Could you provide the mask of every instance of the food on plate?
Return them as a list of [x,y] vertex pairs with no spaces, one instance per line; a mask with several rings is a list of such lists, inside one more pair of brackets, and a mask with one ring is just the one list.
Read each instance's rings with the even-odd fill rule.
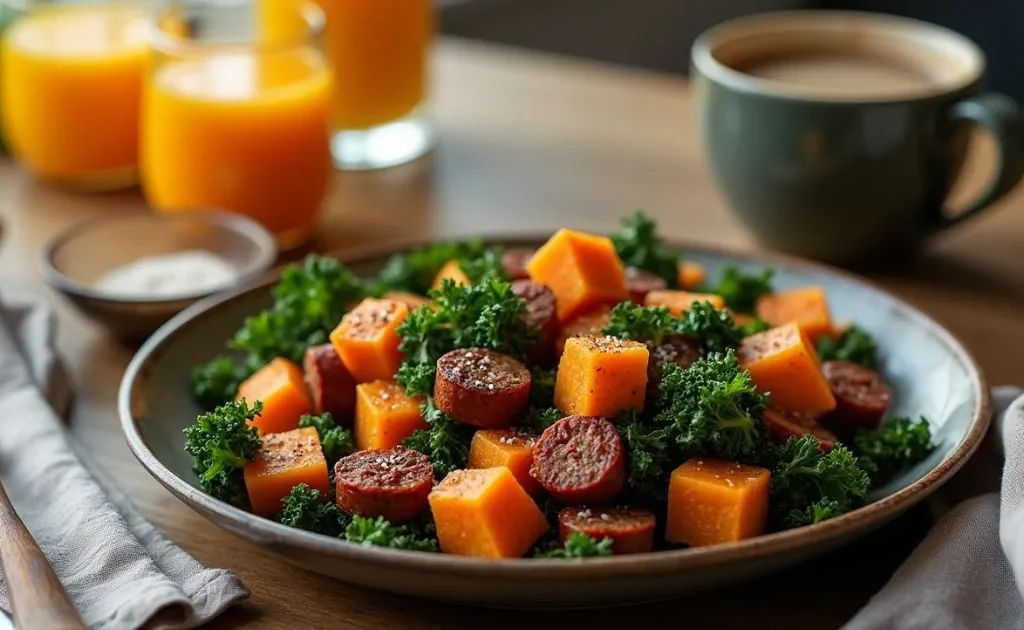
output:
[[510,356],[485,348],[459,348],[444,354],[437,360],[434,390],[434,402],[441,411],[457,421],[482,428],[500,428],[512,424],[520,415],[528,403],[531,385],[531,374],[523,363]]
[[391,381],[379,380],[360,384],[355,387],[356,408],[353,429],[355,444],[358,449],[387,449],[398,445],[416,431],[429,428],[420,411],[421,399],[410,397],[402,387]]
[[562,229],[537,250],[505,250],[478,240],[437,244],[394,255],[375,278],[360,278],[336,261],[314,255],[284,270],[270,307],[247,318],[225,351],[192,371],[190,387],[203,410],[184,437],[200,489],[216,498],[286,525],[364,545],[495,558],[577,559],[728,542],[834,518],[866,504],[869,492],[929,456],[933,448],[928,420],[888,416],[895,394],[870,333],[853,323],[836,324],[820,287],[775,292],[772,270],[739,264],[704,270],[665,246],[649,218],[637,213],[611,238]]
[[237,398],[253,401],[258,400],[262,403],[262,410],[251,422],[261,434],[284,432],[297,428],[299,417],[314,411],[310,395],[305,383],[302,369],[287,359],[278,356],[239,385]]
[[459,470],[450,473],[430,492],[429,502],[436,528],[440,549],[445,553],[486,558],[513,558],[523,556],[550,527],[544,515],[506,467],[495,467],[484,469]]
[[682,464],[672,472],[668,495],[668,508],[665,535],[669,541],[696,546],[716,544],[741,540],[757,536],[763,533],[767,525],[771,471],[765,468],[700,456],[695,456]]
[[309,346],[304,355],[303,364],[304,377],[312,403],[313,413],[318,414],[329,413],[335,418],[346,422],[351,420],[355,405],[355,382],[331,343]]

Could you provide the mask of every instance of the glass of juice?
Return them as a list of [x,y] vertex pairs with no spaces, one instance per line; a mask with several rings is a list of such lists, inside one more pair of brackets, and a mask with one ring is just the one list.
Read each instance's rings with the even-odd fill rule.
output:
[[107,190],[135,185],[138,173],[139,109],[147,57],[146,40],[148,14],[142,2],[126,1],[58,3],[54,2],[19,2],[5,0],[8,9],[22,13],[6,30],[0,50],[0,109],[4,136],[13,155],[39,178],[78,189]]
[[[326,49],[333,70],[334,88],[332,103],[332,153],[336,167],[346,170],[381,168],[405,163],[421,156],[433,147],[434,135],[426,113],[428,90],[428,58],[435,27],[435,0],[317,0],[327,16]],[[289,18],[289,5],[298,0],[258,0],[258,27],[266,33],[284,33],[296,28]]]
[[314,231],[332,176],[329,115],[332,78],[322,49],[323,12],[316,4],[295,2],[289,19],[302,26],[289,33],[270,36],[253,27],[251,3],[211,0],[167,5],[157,16],[152,31],[153,65],[145,83],[142,123],[141,164],[143,190],[148,200],[158,211],[177,212],[214,208],[245,214],[257,220],[275,234],[283,250],[303,244]]

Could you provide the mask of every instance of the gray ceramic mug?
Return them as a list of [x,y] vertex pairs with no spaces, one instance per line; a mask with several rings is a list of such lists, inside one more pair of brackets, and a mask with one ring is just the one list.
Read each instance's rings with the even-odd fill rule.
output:
[[[980,91],[985,71],[985,56],[971,41],[947,29],[919,21],[879,14],[825,11],[799,11],[760,14],[723,23],[703,33],[693,45],[691,62],[703,144],[714,177],[727,202],[765,247],[842,264],[861,263],[915,250],[928,236],[980,213],[1015,186],[1024,173],[1024,123],[1016,102],[1006,96]],[[963,211],[950,217],[943,207],[966,156],[971,125],[980,125],[993,135],[999,146],[998,166],[989,187]]]

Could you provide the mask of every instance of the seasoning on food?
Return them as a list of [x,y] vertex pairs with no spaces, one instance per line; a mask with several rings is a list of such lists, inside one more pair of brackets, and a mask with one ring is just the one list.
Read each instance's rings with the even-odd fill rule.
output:
[[149,299],[166,298],[212,291],[226,287],[238,279],[239,272],[233,265],[213,253],[200,250],[189,250],[171,254],[143,257],[106,273],[95,282],[95,289],[127,299]]

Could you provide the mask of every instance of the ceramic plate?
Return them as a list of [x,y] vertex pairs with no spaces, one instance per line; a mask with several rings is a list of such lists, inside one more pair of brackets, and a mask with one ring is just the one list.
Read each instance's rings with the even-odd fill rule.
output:
[[[925,498],[958,470],[977,447],[989,422],[987,390],[981,373],[964,347],[936,322],[908,304],[853,276],[816,264],[785,257],[762,257],[719,251],[698,245],[677,245],[689,259],[706,266],[713,279],[727,261],[753,268],[771,264],[777,271],[775,284],[780,290],[814,283],[826,288],[836,321],[854,321],[876,337],[882,352],[883,370],[897,393],[891,414],[929,417],[938,448],[926,459],[874,493],[875,502],[838,518],[814,525],[731,544],[580,561],[518,559],[497,561],[362,546],[285,527],[209,497],[200,490],[184,450],[183,430],[200,411],[187,394],[189,369],[217,354],[245,318],[270,305],[272,278],[258,286],[196,304],[166,324],[144,344],[127,369],[119,394],[119,412],[128,444],[143,466],[179,499],[224,529],[279,554],[283,560],[340,580],[406,595],[503,607],[578,607],[653,601],[752,578],[790,566],[863,536]],[[344,256],[356,273],[374,274],[393,250]],[[505,239],[507,245],[537,245],[541,239]]]

